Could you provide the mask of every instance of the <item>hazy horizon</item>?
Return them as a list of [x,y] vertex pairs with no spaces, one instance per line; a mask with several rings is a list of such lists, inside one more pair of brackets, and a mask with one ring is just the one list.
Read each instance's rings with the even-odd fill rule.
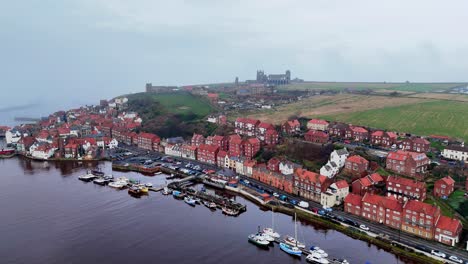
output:
[[0,45],[2,81],[1,88],[4,96],[13,100],[4,100],[3,107],[32,104],[60,108],[93,103],[122,94],[143,91],[146,81],[158,85],[182,85],[231,82],[237,75],[241,81],[255,78],[256,69],[262,69],[268,73],[282,73],[287,69],[291,70],[293,78],[298,77],[307,81],[390,82],[467,82],[466,71],[468,67],[468,29],[464,26],[468,1],[441,2],[437,1],[404,1],[380,2],[367,0],[350,2],[334,1],[241,1],[237,2],[208,0],[192,2],[184,1],[132,1],[76,0],[63,2],[30,0],[26,2],[5,2],[0,11],[0,28],[4,38]]

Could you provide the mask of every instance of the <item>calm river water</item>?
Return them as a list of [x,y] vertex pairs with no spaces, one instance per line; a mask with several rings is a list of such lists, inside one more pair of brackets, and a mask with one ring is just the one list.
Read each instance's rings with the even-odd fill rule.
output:
[[[267,250],[262,250],[247,242],[247,235],[256,231],[258,225],[271,226],[272,215],[270,211],[263,211],[250,202],[240,197],[234,198],[247,206],[247,211],[238,217],[230,217],[222,215],[220,210],[213,212],[202,206],[191,207],[180,201],[158,193],[152,193],[139,199],[129,196],[126,192],[79,181],[78,176],[86,172],[86,168],[97,164],[81,164],[74,162],[59,163],[51,162],[35,162],[20,158],[0,160],[0,249],[1,263],[141,263],[305,263],[305,256],[300,260],[292,258],[280,250],[277,245]],[[381,264],[392,263],[407,263],[388,253],[364,242],[352,239],[336,231],[320,229],[309,223],[298,222],[298,239],[309,244],[319,245],[333,257],[347,258],[352,264],[363,263]],[[275,228],[282,234],[294,234],[294,222],[291,216],[275,214]],[[125,176],[135,178],[158,185],[165,182],[164,175],[149,177],[134,173],[113,172],[114,176]],[[112,173],[110,163],[100,163],[101,168],[108,173]]]

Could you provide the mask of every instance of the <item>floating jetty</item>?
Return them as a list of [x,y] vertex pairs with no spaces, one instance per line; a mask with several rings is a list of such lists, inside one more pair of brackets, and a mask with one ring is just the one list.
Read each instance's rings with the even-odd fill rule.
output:
[[[341,262],[335,258],[326,258],[329,262],[329,264],[340,264],[343,262]],[[300,248],[300,251],[301,249],[303,255],[306,256],[310,254],[311,254],[310,250],[309,250],[305,248]],[[285,240],[281,238],[275,238],[276,239],[272,242],[279,244],[280,243],[285,243]]]

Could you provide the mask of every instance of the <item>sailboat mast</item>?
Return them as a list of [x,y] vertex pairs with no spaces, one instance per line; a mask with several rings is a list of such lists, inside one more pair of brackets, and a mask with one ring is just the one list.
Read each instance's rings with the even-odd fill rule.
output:
[[296,217],[297,217],[295,212],[294,222],[295,220],[295,238],[296,248],[297,246],[297,230]]
[[272,207],[272,231],[274,232],[275,228],[274,230],[274,211],[273,210],[274,210]]

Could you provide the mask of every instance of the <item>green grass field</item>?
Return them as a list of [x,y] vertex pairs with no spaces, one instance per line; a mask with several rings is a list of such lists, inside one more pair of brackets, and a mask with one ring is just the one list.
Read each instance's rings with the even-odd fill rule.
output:
[[417,92],[429,92],[442,90],[446,90],[461,85],[461,83],[396,83],[374,82],[306,82],[302,83],[296,83],[282,86],[278,86],[278,90],[306,90],[311,89],[334,90],[342,90],[348,88],[360,90],[369,89],[382,89],[398,91]]
[[447,202],[450,206],[456,210],[458,210],[459,207],[461,203],[465,201],[464,193],[466,193],[462,190],[456,190],[448,197]]
[[323,115],[319,117],[329,120],[333,120],[347,122],[357,125],[362,125],[397,131],[414,133],[420,135],[429,135],[433,134],[444,135],[468,140],[468,120],[467,116],[468,110],[468,103],[441,101],[430,102],[407,105],[357,112],[332,115]]
[[128,99],[132,100],[144,98],[150,98],[159,103],[162,107],[161,112],[187,115],[192,113],[196,115],[198,118],[202,118],[209,114],[213,109],[211,105],[207,99],[187,93],[183,92],[179,92],[177,93],[157,94],[145,93],[141,93],[130,95]]

